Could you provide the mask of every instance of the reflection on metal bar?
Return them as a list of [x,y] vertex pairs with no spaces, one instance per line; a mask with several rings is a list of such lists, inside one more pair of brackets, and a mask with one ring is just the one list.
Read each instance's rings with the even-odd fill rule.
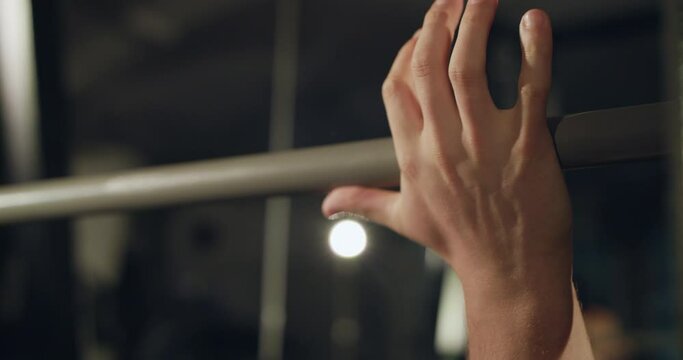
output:
[[551,119],[551,128],[555,127],[554,136],[557,149],[563,168],[567,169],[591,166],[614,162],[651,158],[669,153],[671,149],[669,130],[672,122],[677,117],[676,108],[673,103],[659,103],[589,112],[566,116],[557,120]]
[[[4,223],[74,215],[99,211],[135,209],[207,200],[252,196],[261,196],[327,190],[339,185],[352,184],[396,186],[399,176],[391,138],[373,140],[259,155],[255,155],[138,170],[106,176],[58,179],[23,185],[10,186],[0,189],[0,222]],[[612,109],[569,116],[551,121],[551,128],[555,129],[555,140],[562,165],[566,169],[620,161],[651,158],[669,153],[666,134],[671,108],[669,104],[663,103],[627,108]]]

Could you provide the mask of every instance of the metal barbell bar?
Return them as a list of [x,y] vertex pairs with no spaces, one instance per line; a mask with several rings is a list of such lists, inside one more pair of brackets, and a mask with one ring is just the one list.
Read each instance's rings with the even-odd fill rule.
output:
[[[399,173],[391,138],[380,139],[223,159],[141,169],[109,175],[65,178],[0,187],[0,223],[7,223],[79,215],[107,211],[138,209],[218,199],[298,193],[329,190],[335,186],[352,184],[382,186],[398,186]],[[663,155],[668,152],[667,137],[669,121],[675,114],[671,102],[605,110],[549,119],[549,125],[563,169],[569,169],[621,161],[644,159]]]

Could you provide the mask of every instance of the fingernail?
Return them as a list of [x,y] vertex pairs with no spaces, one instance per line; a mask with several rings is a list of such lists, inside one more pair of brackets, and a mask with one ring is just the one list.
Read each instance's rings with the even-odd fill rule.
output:
[[531,28],[533,24],[532,14],[530,11],[523,16],[523,26],[526,28]]
[[537,11],[530,11],[525,14],[522,20],[522,23],[525,28],[531,28],[538,27],[542,26],[545,20],[545,16],[544,16]]
[[336,220],[353,219],[365,221],[368,221],[368,219],[360,215],[354,213],[348,212],[338,212],[328,217],[328,220]]

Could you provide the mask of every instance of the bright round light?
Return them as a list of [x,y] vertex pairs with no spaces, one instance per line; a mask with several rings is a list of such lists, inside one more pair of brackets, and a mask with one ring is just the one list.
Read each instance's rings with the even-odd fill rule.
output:
[[365,230],[358,222],[351,220],[343,220],[334,225],[330,231],[329,240],[329,244],[332,251],[337,255],[344,258],[352,258],[358,256],[365,250],[367,243],[367,236]]

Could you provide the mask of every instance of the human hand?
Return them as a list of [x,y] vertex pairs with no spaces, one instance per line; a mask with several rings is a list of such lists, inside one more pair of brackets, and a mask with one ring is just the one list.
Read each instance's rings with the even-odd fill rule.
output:
[[[550,354],[561,350],[570,331],[572,315],[571,260],[571,212],[569,198],[546,122],[546,102],[551,82],[552,37],[550,21],[544,11],[530,10],[519,25],[523,52],[517,105],[509,109],[498,109],[489,95],[485,69],[488,35],[497,8],[497,0],[470,0],[463,14],[463,0],[437,0],[426,15],[422,29],[401,48],[383,87],[383,97],[401,173],[400,192],[358,187],[342,187],[331,192],[322,205],[326,217],[339,212],[355,213],[381,224],[437,252],[450,264],[462,280],[466,298],[471,352],[501,356],[512,347],[515,355]],[[493,338],[500,336],[513,340],[522,335],[532,342],[499,349]],[[451,54],[450,47],[455,30],[459,25],[459,34]],[[500,330],[491,331],[489,324],[497,322]],[[480,328],[486,335],[476,336]],[[502,320],[512,326],[499,325]]]

